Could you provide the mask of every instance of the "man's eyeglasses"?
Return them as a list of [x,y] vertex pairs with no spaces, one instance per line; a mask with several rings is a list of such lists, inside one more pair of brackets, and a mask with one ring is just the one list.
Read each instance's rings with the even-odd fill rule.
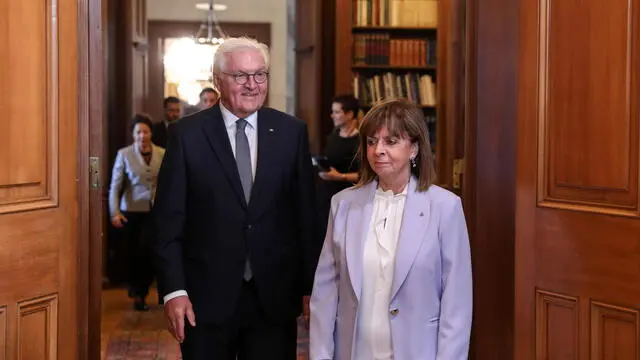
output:
[[265,82],[269,78],[269,73],[264,71],[260,71],[255,73],[249,74],[240,72],[236,73],[229,73],[223,72],[223,74],[230,76],[234,79],[237,84],[242,85],[246,84],[249,80],[251,76],[257,84],[261,84]]

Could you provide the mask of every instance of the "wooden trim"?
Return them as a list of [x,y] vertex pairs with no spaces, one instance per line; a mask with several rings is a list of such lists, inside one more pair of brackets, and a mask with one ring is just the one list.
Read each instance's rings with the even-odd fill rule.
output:
[[[517,216],[514,220],[518,235],[514,234],[515,240],[514,268],[515,272],[514,324],[515,328],[513,358],[517,360],[532,360],[537,358],[536,349],[535,297],[536,275],[536,205],[528,200],[535,199],[537,166],[531,166],[537,162],[539,148],[530,142],[537,142],[538,124],[537,113],[538,107],[537,84],[539,71],[531,71],[538,68],[536,56],[522,56],[537,53],[539,21],[539,0],[522,0],[519,5],[520,9],[511,14],[516,24],[506,30],[518,34],[518,52],[520,56],[513,61],[518,82],[516,90],[519,98],[508,102],[517,102],[517,112],[513,122],[517,130],[515,139],[516,143],[517,163],[515,180],[519,192],[524,192],[528,195],[519,195],[514,199]],[[501,149],[501,151],[510,151],[513,149]]]
[[88,342],[88,359],[96,359],[100,356],[101,346],[101,323],[103,271],[102,254],[103,235],[106,230],[105,212],[108,187],[106,183],[107,175],[111,171],[108,167],[107,150],[107,137],[108,133],[106,111],[107,104],[106,99],[107,90],[106,75],[106,59],[104,50],[106,46],[107,1],[101,0],[89,0],[89,81],[91,85],[88,92],[89,96],[89,152],[91,157],[98,157],[101,171],[99,178],[99,187],[94,189],[89,186],[90,199],[89,210],[90,223],[89,248],[89,278],[88,291],[89,295]]
[[453,162],[454,158],[453,149],[456,139],[454,119],[449,116],[450,98],[450,89],[455,88],[454,84],[450,84],[451,79],[449,59],[451,45],[450,40],[452,34],[450,34],[451,17],[452,11],[457,11],[457,9],[451,10],[451,0],[438,1],[438,22],[436,40],[436,51],[437,55],[436,74],[436,134],[435,157],[437,180],[437,184],[448,189],[452,189]]
[[78,223],[77,250],[78,260],[77,289],[78,329],[77,333],[78,339],[78,359],[88,359],[88,332],[92,324],[90,324],[89,303],[93,294],[86,295],[89,289],[90,278],[89,273],[89,252],[90,246],[88,242],[90,235],[89,214],[90,206],[88,162],[89,154],[89,115],[90,97],[83,95],[89,92],[89,46],[90,39],[89,14],[90,6],[89,1],[95,0],[78,0],[78,7],[78,129],[78,157],[77,161],[78,167],[77,171],[78,175],[77,191],[78,203]]
[[[476,56],[475,37],[476,39],[476,13],[477,1],[473,0],[464,0],[465,4],[465,29],[464,54],[466,55],[464,59],[465,76],[464,99],[464,119],[466,132],[464,148],[465,148],[465,157],[464,180],[462,184],[462,192],[464,196],[464,209],[468,232],[470,236],[470,241],[472,256],[472,265],[476,247],[481,245],[476,243],[476,219],[477,213],[475,187],[477,161],[476,160],[476,134],[477,132],[475,120],[476,104],[477,91]],[[474,320],[473,322],[469,355],[469,359],[477,359],[476,352],[478,326]],[[473,311],[476,318],[475,312],[477,308]],[[474,298],[474,307],[476,302]]]
[[527,350],[514,346],[514,337],[518,336],[514,323],[515,263],[515,178],[516,158],[517,80],[516,65],[518,58],[518,3],[508,0],[484,0],[480,2],[467,0],[467,83],[466,104],[467,134],[465,189],[465,206],[470,213],[468,218],[471,241],[474,278],[474,311],[472,345],[474,359],[512,359]]
[[[167,38],[188,37],[194,36],[197,32],[202,22],[198,21],[177,21],[151,20],[148,24],[148,81],[149,89],[146,107],[146,112],[156,121],[161,121],[163,118],[163,108],[162,104],[164,97],[164,73],[161,44],[163,39]],[[242,36],[246,35],[254,37],[269,46],[271,45],[271,23],[250,23],[229,22],[219,24],[229,36]]]
[[[320,25],[315,29],[322,45],[320,57],[316,59],[318,70],[318,82],[321,86],[319,103],[316,117],[318,132],[315,138],[311,138],[310,142],[314,142],[319,145],[317,149],[318,153],[324,150],[328,136],[334,128],[333,123],[330,118],[331,112],[331,102],[334,96],[339,95],[334,92],[335,86],[335,76],[327,76],[327,74],[334,74],[336,53],[335,42],[337,34],[335,25],[336,1],[321,0],[321,14]],[[305,87],[300,87],[297,93],[298,99],[305,96],[307,91]],[[297,21],[303,21],[304,16],[309,16],[316,17],[318,14],[300,14]],[[299,83],[303,83],[304,77],[301,78]]]
[[[78,359],[96,359],[100,357],[102,268],[102,234],[104,230],[103,211],[103,190],[106,166],[105,146],[106,142],[105,96],[106,92],[104,47],[106,35],[105,29],[106,19],[106,0],[79,0],[78,5],[78,35],[79,39],[78,88],[79,92],[78,103],[78,201],[79,205],[78,222],[78,279],[77,283],[78,299]],[[98,156],[101,160],[101,186],[97,189],[92,189],[90,183],[89,156]]]
[[335,32],[336,36],[335,41],[335,94],[352,93],[352,45],[353,37],[351,29],[353,16],[352,13],[353,0],[337,0],[337,5],[335,11],[335,21],[336,27]]

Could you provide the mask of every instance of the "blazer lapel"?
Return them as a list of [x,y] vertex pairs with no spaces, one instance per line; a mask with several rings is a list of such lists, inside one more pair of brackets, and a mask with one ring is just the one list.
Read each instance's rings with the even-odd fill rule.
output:
[[142,169],[146,168],[148,166],[141,153],[136,148],[135,144],[133,145],[132,145],[130,149],[131,149],[132,156]]
[[163,159],[160,156],[161,150],[160,146],[152,145],[152,154],[151,163],[149,164],[150,168],[154,170],[154,171],[160,168]]
[[374,181],[361,189],[360,194],[357,199],[353,201],[348,211],[346,223],[346,235],[345,239],[346,245],[346,261],[351,283],[358,302],[361,298],[364,249],[364,244],[367,238],[373,209],[374,193],[377,187],[377,182]]
[[218,158],[229,181],[244,208],[247,206],[234,157],[229,139],[227,130],[224,123],[219,105],[216,105],[209,110],[212,114],[212,118],[205,122],[203,129],[209,144],[217,158]]
[[274,121],[265,111],[259,110],[257,124],[257,160],[256,171],[251,192],[251,197],[249,206],[257,217],[260,213],[260,207],[264,204],[269,203],[270,197],[273,194],[271,182],[273,175],[279,172],[273,168],[277,165],[279,142],[284,140],[280,138],[281,132],[275,125]]
[[405,280],[425,237],[425,232],[428,225],[430,217],[428,196],[426,192],[416,192],[416,180],[412,177],[408,185],[409,187],[406,200],[396,253],[395,268],[391,294],[391,299],[394,298],[402,284]]

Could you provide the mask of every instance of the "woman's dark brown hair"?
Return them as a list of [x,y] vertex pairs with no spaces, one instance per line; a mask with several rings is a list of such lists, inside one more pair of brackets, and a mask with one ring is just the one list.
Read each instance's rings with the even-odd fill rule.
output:
[[140,113],[136,113],[133,118],[131,122],[131,131],[134,131],[136,125],[139,124],[144,124],[148,126],[150,132],[152,130],[153,126],[153,124],[150,116],[146,114]]
[[382,128],[386,128],[390,136],[408,139],[419,146],[415,161],[416,167],[410,166],[411,172],[417,179],[417,191],[425,191],[434,183],[436,176],[433,157],[430,144],[428,130],[422,109],[416,105],[404,99],[388,99],[374,106],[364,117],[360,129],[358,152],[356,156],[360,161],[359,178],[356,188],[370,183],[376,179],[377,175],[372,168],[367,159],[367,138],[373,136]]

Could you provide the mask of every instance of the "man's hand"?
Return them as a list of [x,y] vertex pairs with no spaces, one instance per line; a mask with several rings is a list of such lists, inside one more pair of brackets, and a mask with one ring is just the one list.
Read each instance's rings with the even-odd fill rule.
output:
[[195,316],[191,302],[187,296],[179,296],[168,301],[164,306],[165,317],[167,318],[169,332],[173,335],[175,339],[181,343],[184,341],[185,337],[184,327],[185,325],[184,320],[186,315],[186,317],[192,327],[196,327]]
[[310,315],[310,296],[303,296],[303,317],[305,322],[305,326],[307,330],[309,329]]

